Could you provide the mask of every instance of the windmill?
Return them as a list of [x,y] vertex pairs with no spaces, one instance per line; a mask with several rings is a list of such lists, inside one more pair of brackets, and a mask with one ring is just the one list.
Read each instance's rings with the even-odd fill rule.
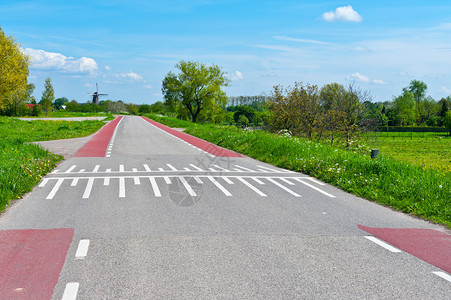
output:
[[94,103],[98,105],[99,104],[99,100],[100,96],[106,96],[109,94],[99,94],[98,89],[98,85],[96,82],[96,92],[92,93],[87,93],[90,94],[92,97],[92,103]]

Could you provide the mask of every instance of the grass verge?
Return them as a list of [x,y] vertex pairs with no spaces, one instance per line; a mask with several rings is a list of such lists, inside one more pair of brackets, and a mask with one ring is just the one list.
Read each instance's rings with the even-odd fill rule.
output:
[[333,147],[299,138],[287,137],[259,131],[248,131],[226,126],[191,126],[186,132],[226,148],[242,153],[259,160],[287,169],[304,173],[336,186],[346,191],[406,213],[414,215],[451,227],[451,173],[443,170],[427,169],[409,164],[384,156],[374,160],[367,155]]
[[49,152],[37,145],[28,142],[72,138],[86,136],[96,132],[105,124],[101,121],[84,121],[80,122],[66,121],[23,121],[4,117],[0,117],[0,212],[9,204],[11,200],[19,198],[23,195],[28,192],[40,181],[41,177],[50,172],[63,157]]

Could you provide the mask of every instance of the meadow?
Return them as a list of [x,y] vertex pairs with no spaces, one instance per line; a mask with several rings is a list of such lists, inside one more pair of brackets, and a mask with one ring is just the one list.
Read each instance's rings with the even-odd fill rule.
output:
[[63,157],[49,152],[37,145],[28,142],[72,138],[90,135],[100,129],[105,123],[101,121],[84,121],[80,122],[64,121],[46,121],[42,120],[32,121],[25,121],[4,117],[0,117],[0,212],[9,204],[11,200],[19,198],[31,190],[34,186],[38,184],[42,176],[50,172]]

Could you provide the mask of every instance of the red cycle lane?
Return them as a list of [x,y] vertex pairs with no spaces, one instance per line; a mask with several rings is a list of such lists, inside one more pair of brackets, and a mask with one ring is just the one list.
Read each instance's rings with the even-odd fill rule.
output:
[[89,141],[81,148],[77,152],[73,157],[105,157],[106,151],[108,147],[110,141],[118,124],[122,118],[122,116],[120,116],[115,119],[106,125]]
[[245,157],[240,154],[230,150],[226,149],[205,141],[196,137],[190,135],[173,129],[169,127],[145,117],[141,117],[145,120],[157,127],[183,140],[200,149],[217,157]]
[[28,229],[24,230],[6,230],[0,231],[0,299],[51,299],[55,285],[56,285],[74,235],[74,229],[57,229],[43,230]]
[[359,228],[388,243],[443,270],[451,274],[451,235],[436,230],[428,229],[402,228],[375,228],[359,225]]

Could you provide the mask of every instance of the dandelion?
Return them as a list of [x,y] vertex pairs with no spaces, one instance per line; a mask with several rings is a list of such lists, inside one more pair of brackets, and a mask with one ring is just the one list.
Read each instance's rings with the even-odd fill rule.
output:
[[441,185],[439,185],[440,190],[442,188],[444,187]]

